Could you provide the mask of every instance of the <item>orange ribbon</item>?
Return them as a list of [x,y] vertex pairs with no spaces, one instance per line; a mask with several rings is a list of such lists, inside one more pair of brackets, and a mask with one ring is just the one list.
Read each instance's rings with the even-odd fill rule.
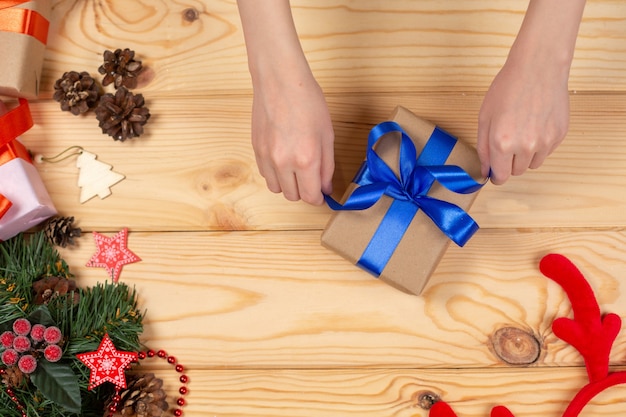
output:
[[0,218],[2,218],[11,207],[12,206],[12,202],[5,197],[4,195],[0,194]]
[[14,139],[26,132],[33,126],[33,122],[27,100],[23,99],[19,99],[19,106],[13,109],[0,117],[0,165],[8,162],[16,158],[21,158],[29,162],[32,162],[29,152],[22,144]]
[[47,41],[49,25],[49,21],[36,11],[26,9],[12,8],[15,6],[28,2],[28,0],[0,0],[0,32],[14,32],[28,35],[34,37],[45,45]]

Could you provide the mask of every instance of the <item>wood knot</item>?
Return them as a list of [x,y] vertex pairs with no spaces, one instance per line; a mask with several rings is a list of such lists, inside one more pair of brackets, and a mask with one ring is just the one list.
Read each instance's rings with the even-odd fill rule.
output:
[[536,362],[539,358],[541,349],[540,344],[536,337],[526,331],[513,327],[505,327],[497,330],[491,337],[491,342],[496,355],[503,361],[508,364],[515,365],[528,365]]
[[430,410],[435,403],[441,401],[440,397],[436,394],[430,391],[422,391],[414,394],[414,400],[417,406],[425,410]]
[[188,8],[183,11],[183,19],[188,22],[193,22],[199,18],[199,12],[194,8]]

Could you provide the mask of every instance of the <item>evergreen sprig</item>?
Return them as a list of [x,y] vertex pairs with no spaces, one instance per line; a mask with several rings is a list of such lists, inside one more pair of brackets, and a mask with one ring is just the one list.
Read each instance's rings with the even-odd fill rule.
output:
[[[74,417],[78,416],[99,417],[103,415],[104,405],[114,391],[114,387],[109,384],[100,385],[92,390],[88,390],[90,370],[76,358],[76,353],[96,351],[104,335],[108,334],[117,349],[131,351],[141,350],[139,336],[143,330],[142,322],[144,314],[138,310],[136,291],[121,283],[116,284],[106,283],[84,288],[78,287],[76,293],[52,298],[46,306],[33,305],[34,295],[33,282],[47,276],[72,278],[67,264],[47,239],[43,231],[30,235],[20,235],[0,243],[0,332],[11,328],[13,321],[26,316],[31,322],[57,326],[64,335],[62,362],[72,370],[80,390],[81,410],[79,414],[70,412],[51,398],[47,398],[27,379],[18,387],[12,387],[15,396],[24,407],[28,417]],[[5,417],[20,417],[21,413],[4,388],[0,385],[0,416]],[[59,374],[52,367],[45,383],[54,385],[54,380]],[[0,368],[5,366],[0,362]]]

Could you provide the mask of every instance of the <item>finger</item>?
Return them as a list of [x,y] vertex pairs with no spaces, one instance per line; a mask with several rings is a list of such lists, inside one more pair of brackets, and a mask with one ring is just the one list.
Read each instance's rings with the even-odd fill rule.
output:
[[517,176],[522,175],[528,168],[535,154],[517,153],[513,157],[511,173],[512,175]]
[[287,171],[276,174],[283,194],[286,199],[292,201],[297,201],[301,198],[298,190],[298,186],[295,173],[292,171]]
[[511,174],[513,161],[513,154],[503,154],[499,155],[491,150],[490,155],[491,176],[490,178],[492,183],[496,185],[501,185],[505,183],[509,178]]
[[328,195],[332,194],[333,188],[332,179],[334,172],[335,167],[334,156],[334,152],[331,146],[330,152],[325,152],[322,154],[321,169],[320,176],[321,174],[321,188],[322,192]]
[[546,153],[536,153],[530,163],[529,166],[530,169],[536,169],[540,167],[544,163],[547,158],[548,154]]
[[477,151],[478,155],[481,165],[481,172],[482,176],[486,178],[489,174],[490,169],[491,169],[490,165],[489,144],[488,140],[489,122],[483,122],[485,123],[479,121],[477,136]]
[[272,166],[268,163],[266,159],[261,158],[258,154],[255,154],[256,163],[260,175],[265,179],[267,188],[274,193],[280,193],[282,190],[277,176]]
[[297,171],[294,178],[296,178],[299,196],[304,202],[315,205],[321,205],[323,202],[323,197],[321,189],[322,186],[319,167],[310,169]]

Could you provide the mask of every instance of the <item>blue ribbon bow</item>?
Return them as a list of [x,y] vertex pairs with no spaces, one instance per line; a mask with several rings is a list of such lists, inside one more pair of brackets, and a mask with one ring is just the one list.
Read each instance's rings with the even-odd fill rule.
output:
[[[451,203],[433,198],[427,195],[435,180],[454,193],[468,194],[478,191],[484,184],[476,181],[459,166],[444,165],[456,143],[456,138],[436,127],[419,156],[411,139],[399,125],[391,120],[379,124],[370,131],[366,159],[353,181],[359,185],[343,205],[334,200],[329,196],[325,196],[327,203],[332,210],[362,210],[371,207],[384,195],[391,197],[393,201],[357,264],[376,276],[380,275],[402,238],[413,218],[420,209],[438,226],[440,230],[459,246],[463,246],[478,229],[477,223],[461,208]],[[399,160],[399,176],[375,153],[374,146],[379,139],[390,132],[399,132],[401,136]]]

